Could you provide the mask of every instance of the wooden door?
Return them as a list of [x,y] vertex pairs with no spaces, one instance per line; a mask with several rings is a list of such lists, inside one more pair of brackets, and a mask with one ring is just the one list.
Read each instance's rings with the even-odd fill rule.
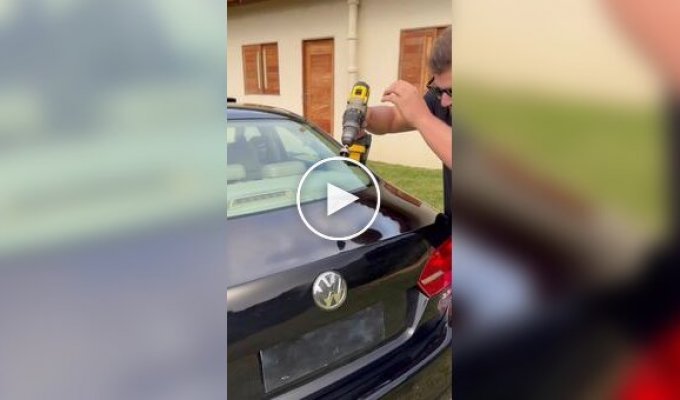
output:
[[333,132],[333,118],[334,112],[333,108],[334,84],[334,39],[322,39],[318,40],[303,40],[303,110],[305,118],[316,124],[332,136]]

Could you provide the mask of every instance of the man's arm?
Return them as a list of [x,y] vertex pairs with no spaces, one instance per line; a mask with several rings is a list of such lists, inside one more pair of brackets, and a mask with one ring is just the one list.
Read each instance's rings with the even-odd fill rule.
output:
[[366,118],[366,130],[373,134],[382,135],[382,134],[403,132],[410,131],[414,129],[401,115],[396,109],[395,107],[385,106],[376,106],[372,107],[369,107]]

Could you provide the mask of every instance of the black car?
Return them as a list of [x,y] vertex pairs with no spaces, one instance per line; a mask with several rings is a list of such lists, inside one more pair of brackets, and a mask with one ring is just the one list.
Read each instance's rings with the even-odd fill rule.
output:
[[[438,398],[451,389],[451,220],[424,203],[377,177],[378,188],[369,180],[352,192],[360,199],[347,207],[346,215],[354,215],[353,210],[376,207],[378,190],[382,201],[376,219],[365,232],[349,240],[327,240],[312,233],[301,220],[296,203],[296,191],[303,174],[318,161],[338,155],[342,147],[319,128],[290,112],[263,106],[229,104],[227,111],[227,164],[228,344],[228,394],[230,399],[281,398],[291,399]],[[313,292],[320,279],[333,284],[328,300],[335,307],[326,307],[315,298]],[[300,202],[301,212],[312,212],[326,206],[325,196],[319,195]],[[335,172],[352,176],[359,173],[359,166],[348,163]]]

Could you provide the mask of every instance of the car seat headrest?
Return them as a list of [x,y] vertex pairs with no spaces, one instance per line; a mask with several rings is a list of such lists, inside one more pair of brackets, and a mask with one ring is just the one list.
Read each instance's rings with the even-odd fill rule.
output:
[[227,164],[227,182],[237,181],[245,179],[246,175],[246,171],[244,166],[240,164]]
[[305,164],[300,161],[286,161],[288,162],[273,163],[267,164],[262,167],[262,178],[272,178],[295,175],[302,175],[305,171]]

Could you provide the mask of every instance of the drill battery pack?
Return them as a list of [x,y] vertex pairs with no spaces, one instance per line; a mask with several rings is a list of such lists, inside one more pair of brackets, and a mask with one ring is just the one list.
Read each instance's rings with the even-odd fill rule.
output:
[[372,140],[372,136],[370,134],[366,134],[366,135],[359,139],[354,142],[348,149],[348,157],[365,164],[367,160],[368,155]]

